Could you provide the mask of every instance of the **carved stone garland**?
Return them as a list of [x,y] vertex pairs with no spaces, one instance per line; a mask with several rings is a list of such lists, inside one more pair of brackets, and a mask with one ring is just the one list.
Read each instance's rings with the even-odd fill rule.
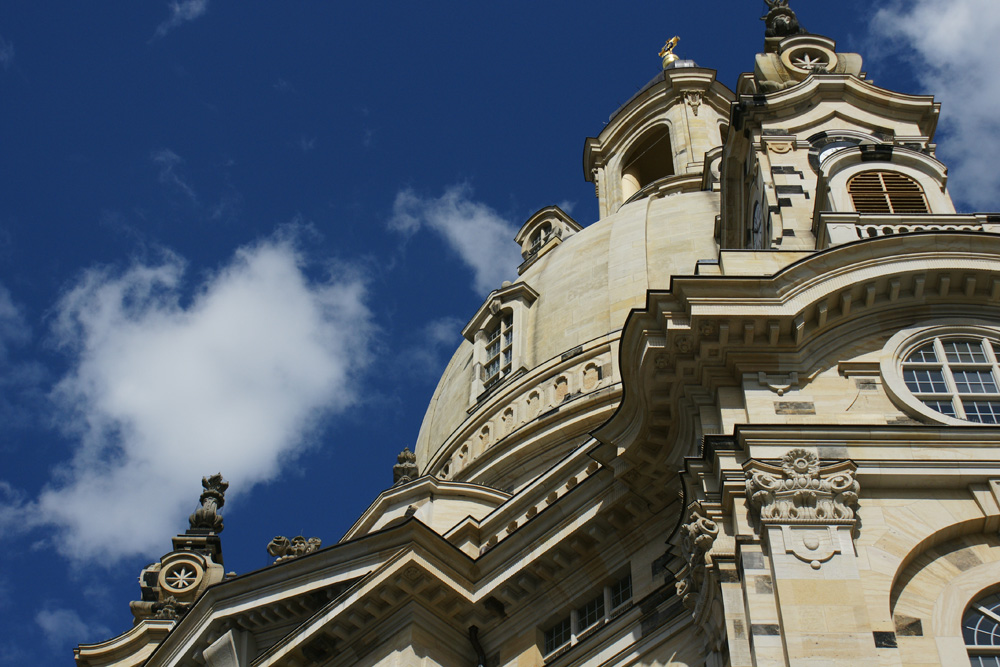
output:
[[794,449],[786,453],[779,467],[756,461],[748,462],[746,489],[752,512],[764,527],[773,526],[780,527],[786,553],[792,553],[815,569],[841,551],[840,540],[836,527],[849,527],[852,533],[857,521],[856,512],[860,487],[854,476],[856,466],[848,460],[821,468],[819,456],[809,450]]

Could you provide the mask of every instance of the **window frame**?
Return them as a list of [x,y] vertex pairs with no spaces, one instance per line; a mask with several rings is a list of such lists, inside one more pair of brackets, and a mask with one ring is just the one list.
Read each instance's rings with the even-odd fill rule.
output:
[[[571,611],[564,613],[555,620],[547,624],[541,632],[541,646],[543,661],[553,659],[615,618],[631,605],[633,589],[630,570],[608,582],[597,591],[593,591],[571,607]],[[612,606],[615,588],[628,591],[627,597],[623,597],[618,605]],[[558,644],[554,641],[562,636],[563,628],[568,625],[569,635]],[[594,606],[593,619],[586,624],[582,616],[590,616],[589,606]]]
[[[540,295],[523,281],[512,284],[505,283],[503,287],[492,292],[462,331],[463,337],[472,344],[471,382],[469,403],[473,408],[509,379],[530,367],[528,340],[528,311]],[[499,356],[492,351],[492,343],[499,341]],[[489,368],[490,363],[499,359],[500,363],[496,369]],[[495,331],[500,339],[492,337]]]
[[[855,211],[861,214],[890,215],[918,215],[930,213],[930,205],[924,188],[918,180],[900,171],[888,169],[870,169],[854,173],[847,181],[848,195]],[[868,198],[867,204],[875,204],[875,197],[881,197],[881,203],[884,203],[886,210],[860,210],[858,201],[863,197]],[[870,179],[877,176],[879,189],[863,189],[858,179]],[[918,196],[923,210],[896,210],[908,202],[913,203]],[[904,190],[894,187],[902,183],[911,186],[916,190]],[[898,182],[890,184],[888,177]],[[858,189],[855,189],[855,183],[859,183]]]
[[[985,595],[980,595],[968,604],[961,620],[962,638],[971,663],[974,658],[995,658],[995,666],[1000,666],[1000,593],[993,592]],[[980,620],[988,620],[995,625],[993,631],[995,644],[970,643],[965,630],[972,630],[974,641],[982,631],[978,629],[978,624],[974,627],[967,625],[967,621],[978,613]],[[985,602],[992,602],[989,606],[982,604]],[[991,667],[989,664],[984,667]]]
[[512,311],[508,309],[502,311],[491,325],[486,330],[486,354],[483,363],[483,390],[490,390],[501,382],[512,373],[513,357],[514,320]]
[[[994,412],[1000,413],[1000,329],[995,323],[983,321],[963,322],[943,321],[902,330],[890,338],[884,347],[880,360],[880,368],[884,386],[891,399],[903,410],[922,419],[949,425],[980,426],[1000,425],[1000,414],[995,422],[968,420],[967,408],[972,404],[981,403],[997,404]],[[944,349],[946,343],[972,339],[981,342],[986,361],[956,361],[948,359]],[[960,391],[954,373],[981,372],[989,371],[996,389],[990,392]],[[927,390],[915,385],[913,373],[930,372],[940,371],[940,383]],[[930,346],[936,358],[916,360],[912,356],[925,350]],[[932,402],[951,403],[951,414],[928,404]]]
[[[881,144],[872,145],[866,142],[853,147],[845,147],[826,155],[821,163],[817,162],[816,167],[819,173],[815,210],[848,213],[860,215],[879,215],[873,214],[857,213],[852,199],[848,191],[848,181],[858,174],[873,171],[886,171],[903,175],[917,182],[924,194],[930,215],[952,215],[957,212],[946,188],[948,174],[945,165],[929,155],[897,145]],[[928,214],[880,214],[893,217],[923,219]],[[874,154],[879,160],[872,160]]]

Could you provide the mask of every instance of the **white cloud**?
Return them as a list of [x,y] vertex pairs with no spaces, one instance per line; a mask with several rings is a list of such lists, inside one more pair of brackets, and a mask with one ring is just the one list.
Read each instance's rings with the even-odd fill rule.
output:
[[26,343],[30,338],[31,332],[21,310],[14,302],[10,293],[0,284],[0,365],[8,360],[10,345],[20,345]]
[[202,16],[207,11],[208,5],[208,0],[172,0],[168,5],[170,12],[170,16],[156,28],[155,37],[163,37],[170,31],[186,22],[193,21]]
[[91,625],[85,622],[76,611],[69,609],[54,609],[39,611],[35,617],[35,621],[42,629],[50,646],[54,648],[61,648],[68,644],[78,644],[105,638],[111,633],[106,627],[98,625]]
[[198,201],[194,190],[180,172],[179,167],[184,161],[178,154],[168,148],[164,148],[151,153],[150,158],[159,169],[158,179],[162,184],[174,187],[194,202]]
[[309,444],[309,435],[320,419],[349,407],[358,398],[357,377],[368,362],[372,328],[363,285],[356,276],[333,276],[319,282],[305,276],[302,257],[290,241],[277,239],[240,249],[230,264],[206,280],[189,299],[185,294],[183,261],[171,255],[158,264],[136,264],[125,272],[91,269],[63,296],[54,314],[53,337],[72,360],[72,369],[52,392],[64,427],[79,442],[73,458],[56,471],[51,482],[34,503],[8,502],[28,524],[56,527],[58,549],[73,561],[111,561],[134,554],[157,555],[169,548],[169,538],[187,525],[184,517],[196,507],[201,476],[221,471],[230,482],[230,499],[246,492],[256,483],[277,477],[283,464]]
[[427,226],[442,236],[451,248],[474,273],[474,290],[484,294],[499,287],[503,281],[513,277],[521,260],[519,249],[513,240],[518,228],[487,205],[471,199],[472,189],[465,183],[448,188],[440,198],[422,198],[409,189],[397,193],[389,227],[404,234],[413,234],[423,226]]
[[0,66],[5,70],[9,68],[14,59],[15,52],[13,43],[7,41],[0,35]]
[[880,40],[889,39],[911,64],[921,85],[942,103],[941,130],[939,156],[950,168],[949,187],[957,201],[975,207],[997,207],[997,192],[1000,185],[1000,169],[996,169],[996,157],[1000,152],[1000,115],[995,111],[1000,105],[1000,57],[995,49],[996,35],[1000,33],[1000,4],[994,0],[914,0],[905,3],[897,1],[877,11],[872,22],[874,34]]

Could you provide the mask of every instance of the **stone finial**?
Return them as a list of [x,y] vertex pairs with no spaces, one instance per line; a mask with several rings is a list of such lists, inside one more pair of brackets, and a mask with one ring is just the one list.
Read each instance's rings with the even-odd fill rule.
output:
[[406,447],[397,457],[397,463],[393,467],[393,486],[409,482],[416,478],[418,474],[418,468],[416,464],[416,455]]
[[290,540],[286,537],[282,536],[277,536],[268,544],[267,549],[268,554],[275,557],[275,563],[278,563],[312,553],[319,550],[322,545],[322,541],[318,538],[305,538],[302,536],[296,536]]
[[788,7],[788,0],[765,0],[769,10],[767,15],[761,18],[765,23],[766,27],[765,36],[782,38],[800,34],[806,34],[806,30],[800,25],[794,11]]
[[203,477],[202,484],[204,490],[200,497],[201,506],[189,517],[190,529],[206,529],[218,533],[223,532],[223,517],[218,514],[218,509],[224,505],[225,499],[225,493],[229,485],[222,477],[221,472],[209,477]]

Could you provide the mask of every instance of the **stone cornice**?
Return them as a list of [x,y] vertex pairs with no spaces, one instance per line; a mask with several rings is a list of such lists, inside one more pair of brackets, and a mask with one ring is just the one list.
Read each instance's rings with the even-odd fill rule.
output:
[[745,369],[770,373],[812,369],[807,355],[820,353],[815,340],[836,328],[877,314],[879,327],[903,326],[931,303],[961,314],[963,308],[1000,317],[1000,236],[981,233],[919,233],[854,242],[814,254],[768,277],[690,276],[672,278],[670,292],[650,292],[645,310],[632,312],[622,335],[620,363],[624,389],[623,400],[612,419],[592,434],[600,441],[626,450],[623,456],[639,467],[654,465],[665,458],[677,466],[688,452],[674,451],[672,443],[689,441],[693,434],[683,426],[701,402],[710,403],[718,386],[737,386]]
[[772,123],[801,114],[804,103],[814,104],[817,99],[831,99],[866,108],[880,110],[882,114],[888,117],[916,122],[921,127],[921,134],[933,140],[940,112],[940,104],[935,102],[933,96],[906,94],[885,89],[852,75],[842,74],[816,74],[808,77],[800,83],[787,89],[762,96],[741,95],[734,111],[734,125],[741,128],[747,121],[757,124],[764,121]]
[[130,658],[141,660],[140,654],[144,648],[161,643],[177,622],[170,620],[158,620],[149,619],[140,621],[129,630],[109,640],[93,644],[82,644],[74,650],[76,664],[80,667],[94,667],[119,664]]
[[210,587],[198,600],[145,664],[150,667],[175,664],[181,657],[203,649],[209,628],[224,622],[251,623],[256,614],[277,619],[295,617],[290,611],[297,606],[306,617],[314,614],[308,602],[316,599],[316,594],[329,592],[338,599],[354,590],[374,572],[379,571],[405,554],[419,551],[449,565],[449,570],[458,570],[467,578],[472,578],[475,571],[473,561],[419,521],[410,520],[398,526],[230,579]]
[[[578,566],[600,553],[607,567],[618,567],[613,551],[626,531],[635,529],[649,514],[648,504],[630,494],[609,475],[598,475],[600,468],[582,452],[552,470],[550,484],[564,478],[565,492],[543,500],[545,507],[523,521],[514,515],[525,510],[525,503],[515,503],[486,518],[486,525],[520,537],[508,544],[504,540],[477,559],[468,558],[447,541],[414,518],[387,529],[222,582],[208,589],[146,664],[153,667],[196,658],[211,639],[227,627],[252,628],[256,622],[295,623],[299,629],[261,658],[263,666],[291,657],[301,660],[315,640],[318,652],[326,639],[335,638],[338,647],[350,645],[376,624],[390,618],[406,603],[433,610],[448,626],[463,632],[469,623],[485,626],[492,622],[486,599],[490,597],[513,611],[551,586],[582,572]],[[322,610],[313,606],[320,592],[330,600]],[[524,544],[532,544],[531,554],[524,554]]]
[[726,116],[735,97],[728,87],[716,80],[716,71],[703,68],[678,68],[662,72],[633,97],[620,109],[614,113],[608,123],[596,138],[588,138],[585,143],[583,158],[584,173],[587,181],[593,182],[593,170],[603,165],[606,156],[620,149],[622,142],[633,134],[639,126],[648,119],[658,115],[668,106],[684,103],[683,91],[698,91],[704,94],[704,102],[717,110],[721,115]]
[[340,540],[346,542],[367,533],[388,507],[398,505],[410,499],[415,500],[433,496],[437,499],[459,498],[478,501],[499,506],[511,498],[511,494],[475,483],[440,480],[432,476],[426,475],[410,482],[383,491]]

